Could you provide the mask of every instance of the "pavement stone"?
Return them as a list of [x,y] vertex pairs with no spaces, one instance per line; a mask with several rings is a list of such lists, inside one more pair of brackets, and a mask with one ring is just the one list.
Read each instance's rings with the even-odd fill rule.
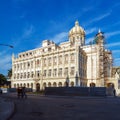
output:
[[0,98],[0,120],[5,120],[9,119],[14,112],[14,107],[15,109],[14,103],[12,101],[8,101],[1,97]]
[[[98,120],[120,120],[120,114],[119,116],[120,107],[119,109],[120,102],[120,98],[118,97],[109,96],[105,97],[94,97],[72,96],[74,97],[68,96],[46,96],[37,94],[27,94],[29,98],[25,99],[26,98],[22,99],[23,98],[18,99],[16,93],[13,94],[9,93],[11,94],[7,94],[0,97],[0,120],[10,120],[54,120],[91,120],[89,119]],[[11,117],[9,116],[14,113],[16,113]],[[15,109],[18,112],[14,112],[14,107]],[[14,101],[15,102],[15,106],[13,102],[10,101]]]

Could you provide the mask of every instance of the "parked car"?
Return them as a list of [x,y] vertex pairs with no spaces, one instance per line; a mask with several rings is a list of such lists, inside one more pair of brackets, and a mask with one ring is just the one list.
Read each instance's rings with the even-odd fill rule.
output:
[[7,93],[8,92],[7,88],[0,88],[2,92],[3,93]]

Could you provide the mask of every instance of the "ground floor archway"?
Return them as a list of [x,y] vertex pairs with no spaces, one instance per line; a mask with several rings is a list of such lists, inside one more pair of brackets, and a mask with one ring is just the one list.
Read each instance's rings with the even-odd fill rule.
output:
[[90,85],[90,87],[95,87],[96,86],[95,83],[91,82]]
[[114,83],[107,83],[107,87],[110,88],[114,88]]
[[36,85],[36,92],[39,92],[40,90],[40,84],[38,82]]

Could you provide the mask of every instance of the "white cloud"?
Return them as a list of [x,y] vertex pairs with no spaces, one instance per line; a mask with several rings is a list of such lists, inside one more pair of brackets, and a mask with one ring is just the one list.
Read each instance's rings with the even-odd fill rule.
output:
[[86,44],[91,43],[89,42],[93,42],[94,38],[95,37],[91,37],[86,40]]
[[0,71],[8,71],[11,67],[11,55],[7,54],[4,50],[2,54],[0,54]]
[[18,45],[19,47],[19,43],[20,45],[22,40],[22,43],[24,39],[25,40],[31,37],[33,34],[35,30],[33,25],[29,25],[29,26],[24,28],[22,31],[21,35],[17,35],[17,37],[15,37],[11,38],[13,42],[13,44],[12,45],[17,47]]
[[0,57],[2,57],[2,55],[6,54],[6,51],[2,51],[1,53],[0,51]]
[[81,10],[83,10],[83,12],[87,12],[94,9],[95,8],[91,6],[87,7],[89,6],[85,7]]
[[86,35],[90,34],[98,30],[96,29],[98,28],[91,28],[85,31],[86,33]]
[[120,53],[120,50],[112,50],[112,53],[115,54]]
[[116,58],[113,60],[117,61],[120,61],[120,58]]
[[97,22],[107,17],[111,14],[111,11],[108,12],[96,17],[92,17],[92,20],[90,20],[83,24],[86,26],[91,24],[92,23]]
[[120,66],[120,58],[115,58],[114,61],[114,65],[116,66]]
[[115,32],[110,32],[105,34],[106,38],[108,38],[115,35],[120,34],[120,31],[113,31]]
[[95,22],[99,21],[103,19],[111,14],[111,12],[107,12],[109,13],[106,13],[93,19],[91,22]]
[[[57,34],[55,34],[52,38],[51,36],[50,40],[56,42],[54,43],[58,44],[67,40],[68,38],[68,32],[62,32]],[[40,44],[35,47],[38,48],[42,46],[42,41]]]
[[31,25],[27,28],[25,28],[21,37],[23,40],[23,38],[27,38],[33,34],[34,30],[34,29],[33,25]]
[[58,43],[66,41],[68,38],[68,32],[62,32],[58,34],[57,34],[53,37],[50,39],[56,43]]
[[120,42],[117,42],[113,43],[107,44],[108,47],[111,47],[120,46]]

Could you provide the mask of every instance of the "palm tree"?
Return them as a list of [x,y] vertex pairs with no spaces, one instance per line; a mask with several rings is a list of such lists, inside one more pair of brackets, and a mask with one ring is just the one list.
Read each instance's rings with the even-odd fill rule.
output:
[[4,84],[7,80],[5,76],[2,74],[0,74],[0,86],[3,85],[4,85]]
[[9,71],[8,69],[8,75],[7,75],[9,79],[12,77],[12,67]]

